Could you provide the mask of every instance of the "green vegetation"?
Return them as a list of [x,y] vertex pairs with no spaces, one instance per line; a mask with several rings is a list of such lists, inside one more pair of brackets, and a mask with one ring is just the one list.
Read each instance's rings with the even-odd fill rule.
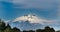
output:
[[[50,26],[47,26],[43,29],[38,29],[35,31],[32,30],[26,31],[27,30],[21,31],[17,28],[16,27],[12,28],[11,28],[9,24],[5,25],[7,24],[3,23],[5,22],[0,19],[0,32],[55,32],[55,30],[54,29],[49,27]],[[59,32],[60,32],[60,31],[56,31]]]
[[5,24],[0,18],[0,32],[19,32],[21,31],[17,28],[16,27],[12,28],[11,28],[9,24],[5,25]]
[[45,29],[37,29],[36,32],[55,32],[55,30],[54,29],[49,27],[50,26],[46,26]]

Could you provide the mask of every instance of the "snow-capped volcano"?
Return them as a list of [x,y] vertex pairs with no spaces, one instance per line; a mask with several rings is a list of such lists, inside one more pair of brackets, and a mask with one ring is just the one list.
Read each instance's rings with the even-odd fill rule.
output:
[[38,15],[29,14],[27,15],[25,15],[17,18],[13,20],[10,24],[12,27],[16,27],[22,30],[32,30],[42,28],[47,25],[53,24],[53,22],[49,20],[43,19],[37,16]]
[[19,22],[22,21],[27,21],[27,20],[31,23],[42,23],[48,21],[46,20],[41,18],[36,15],[31,14],[27,14],[29,15],[26,15],[19,17],[14,20],[14,22],[19,21]]
[[15,27],[16,27],[22,30],[35,30],[41,28],[45,27],[44,26],[44,25],[37,23],[31,23],[27,20],[28,21],[22,21],[20,22],[18,21],[10,23],[10,24],[12,28]]

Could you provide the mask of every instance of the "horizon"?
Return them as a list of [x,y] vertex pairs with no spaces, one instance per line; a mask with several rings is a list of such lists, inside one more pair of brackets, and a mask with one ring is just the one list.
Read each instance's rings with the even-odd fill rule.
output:
[[[15,24],[13,23],[15,21],[17,22],[18,21],[19,22],[19,21],[25,21],[25,20],[29,20],[30,21],[30,23],[38,23],[44,26],[49,25],[50,27],[53,27],[55,30],[60,30],[59,28],[60,28],[60,3],[59,3],[60,1],[59,0],[0,0],[0,18],[3,20],[7,23],[9,22],[10,25],[11,25],[11,27],[14,27],[15,26],[18,27],[19,26],[19,28],[23,29],[19,26],[19,23],[15,23]],[[26,15],[28,15],[26,17],[22,17]],[[32,16],[28,14],[32,14]],[[33,15],[36,15],[36,16],[33,16]],[[33,16],[33,17],[32,16]],[[26,19],[27,18],[27,19]],[[13,25],[12,24],[13,24]],[[17,25],[18,25],[18,26]],[[36,28],[37,28],[37,27]]]

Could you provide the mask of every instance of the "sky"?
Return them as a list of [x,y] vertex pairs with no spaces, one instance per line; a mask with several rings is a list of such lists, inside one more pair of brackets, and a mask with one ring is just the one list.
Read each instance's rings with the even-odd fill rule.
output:
[[[37,18],[35,19],[40,18],[39,21],[41,19],[47,21],[47,22],[49,25],[48,21],[50,21],[55,24],[52,25],[56,24],[54,25],[56,25],[55,29],[58,30],[59,30],[58,25],[60,28],[59,22],[60,24],[60,5],[59,0],[0,0],[0,18],[6,21],[16,20],[16,18],[20,19],[20,17],[21,17],[28,14],[33,14],[37,15]],[[50,25],[53,27],[55,26]],[[50,24],[51,24],[51,23],[50,22]]]

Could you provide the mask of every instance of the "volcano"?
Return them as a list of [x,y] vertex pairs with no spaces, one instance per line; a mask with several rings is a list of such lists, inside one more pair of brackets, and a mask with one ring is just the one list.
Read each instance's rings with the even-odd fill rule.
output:
[[27,21],[27,20],[31,23],[42,23],[48,20],[43,19],[40,17],[36,15],[30,14],[27,15],[25,15],[17,18],[12,21],[14,22],[19,21],[19,22],[23,21]]
[[17,18],[13,20],[10,24],[12,27],[16,27],[22,30],[33,30],[41,28],[43,28],[45,26],[41,23],[43,22],[42,19],[38,19],[40,18],[36,16],[38,15],[27,14],[29,15],[25,15]]

